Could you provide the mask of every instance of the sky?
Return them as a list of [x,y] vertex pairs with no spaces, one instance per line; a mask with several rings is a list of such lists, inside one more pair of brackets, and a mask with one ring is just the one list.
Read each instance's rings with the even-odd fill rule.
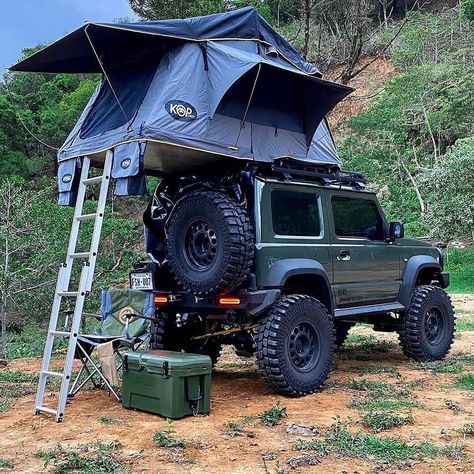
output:
[[23,48],[53,41],[60,38],[66,34],[79,27],[86,21],[101,22],[111,22],[116,18],[126,17],[136,19],[128,4],[127,0],[0,0],[0,74],[19,59]]

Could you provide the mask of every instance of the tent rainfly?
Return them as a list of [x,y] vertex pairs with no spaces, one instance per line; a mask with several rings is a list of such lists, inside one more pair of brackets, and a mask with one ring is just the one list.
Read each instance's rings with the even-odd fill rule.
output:
[[96,165],[103,163],[107,150],[114,150],[112,177],[116,179],[115,193],[119,195],[141,194],[145,191],[144,174],[149,173],[178,171],[230,158],[266,162],[285,157],[301,161],[338,167],[340,163],[325,118],[326,114],[341,100],[353,90],[349,87],[324,80],[315,66],[305,61],[288,42],[275,32],[253,8],[243,8],[231,12],[187,19],[146,22],[103,24],[89,23],[12,67],[12,71],[79,73],[102,72],[102,79],[78,121],[58,153],[60,204],[73,205],[82,156],[90,156]]

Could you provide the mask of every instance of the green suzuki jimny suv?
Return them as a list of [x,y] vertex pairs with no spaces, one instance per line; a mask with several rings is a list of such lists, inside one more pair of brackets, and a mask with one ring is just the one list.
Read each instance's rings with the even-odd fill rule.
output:
[[449,284],[449,275],[443,271],[443,255],[439,249],[421,241],[404,238],[403,224],[396,222],[388,223],[374,193],[367,191],[363,175],[305,166],[287,160],[271,165],[225,166],[178,176],[168,175],[163,178],[144,215],[146,242],[151,261],[139,263],[130,277],[131,287],[154,292],[157,319],[152,328],[151,347],[208,354],[215,363],[224,344],[232,344],[239,356],[256,357],[259,373],[268,385],[282,394],[296,396],[311,393],[321,388],[334,363],[334,352],[344,341],[350,328],[358,322],[370,323],[376,331],[397,331],[403,351],[408,357],[421,361],[441,360],[449,351],[453,341],[455,318],[450,298],[444,290]]

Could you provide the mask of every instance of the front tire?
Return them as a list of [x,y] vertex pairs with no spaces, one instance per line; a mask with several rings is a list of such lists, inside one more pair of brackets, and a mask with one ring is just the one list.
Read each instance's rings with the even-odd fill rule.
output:
[[256,358],[259,372],[263,380],[275,391],[284,395],[295,396],[300,396],[312,393],[321,389],[333,366],[335,347],[335,331],[332,319],[324,305],[314,298],[306,295],[290,295],[282,298],[271,308],[266,316],[260,321],[256,336]]
[[454,338],[455,328],[455,320],[454,309],[449,296],[443,289],[430,285],[423,285],[415,288],[409,308],[401,316],[399,335],[400,343],[404,353],[410,358],[419,361],[433,361],[443,359],[450,350]]

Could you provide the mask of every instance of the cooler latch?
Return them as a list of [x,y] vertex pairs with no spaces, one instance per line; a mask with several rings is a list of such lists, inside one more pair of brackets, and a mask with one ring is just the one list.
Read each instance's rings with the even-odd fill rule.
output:
[[164,361],[163,363],[162,370],[162,378],[164,379],[168,378],[169,372],[169,365],[168,361]]

